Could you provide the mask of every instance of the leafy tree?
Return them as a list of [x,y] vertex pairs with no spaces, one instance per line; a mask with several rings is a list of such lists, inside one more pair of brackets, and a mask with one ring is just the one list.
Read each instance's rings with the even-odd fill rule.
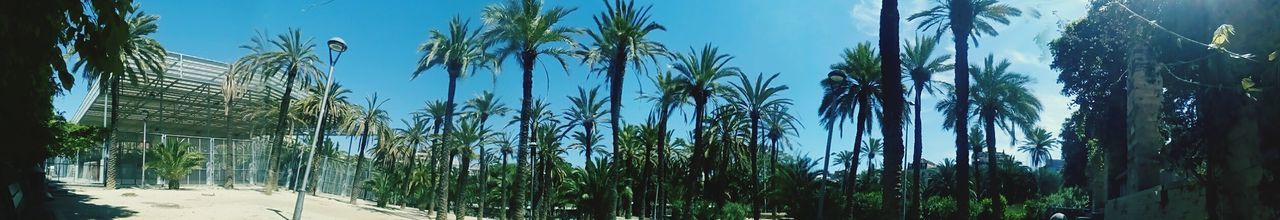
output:
[[60,115],[55,115],[53,119],[49,120],[48,127],[53,129],[55,141],[49,145],[48,149],[50,157],[69,157],[74,156],[77,152],[81,152],[94,149],[100,146],[103,137],[107,135],[108,131],[106,128],[94,126],[88,126],[75,123],[68,123],[65,118]]
[[[690,48],[689,54],[676,54],[677,63],[672,67],[682,74],[675,80],[684,96],[694,100],[694,147],[690,162],[691,171],[687,178],[685,201],[686,201],[684,210],[691,210],[697,185],[696,180],[705,168],[702,160],[707,156],[705,150],[707,142],[704,137],[704,120],[707,101],[718,93],[722,93],[726,88],[715,82],[720,79],[740,74],[740,70],[736,67],[725,66],[734,58],[726,54],[720,54],[716,47],[706,44],[700,52]],[[686,218],[690,214],[686,212]]]
[[192,169],[203,165],[205,159],[200,152],[190,151],[191,143],[176,141],[170,141],[170,142],[153,147],[148,153],[152,154],[153,160],[148,161],[147,167],[159,175],[166,180],[168,189],[174,190],[179,189],[180,180],[190,173]]
[[[935,0],[936,6],[928,10],[911,15],[908,20],[923,19],[916,28],[922,30],[934,29],[938,37],[949,30],[952,34],[955,45],[955,63],[963,64],[955,66],[955,94],[970,94],[969,78],[970,74],[968,63],[969,36],[973,34],[973,42],[977,45],[977,38],[985,34],[997,37],[998,33],[990,22],[992,21],[1007,25],[1011,17],[1021,16],[1021,10],[999,3],[999,0]],[[968,135],[966,129],[954,129],[956,136],[955,140],[958,175],[957,188],[968,188],[969,150],[966,141]],[[967,128],[970,104],[968,99],[957,99],[957,103],[951,115],[956,128]],[[962,217],[969,215],[969,202],[959,202],[959,212],[955,214]],[[955,201],[969,201],[968,194],[955,194]]]
[[[534,99],[532,94],[533,80],[533,69],[539,55],[546,55],[559,61],[564,69],[568,69],[561,57],[572,53],[567,49],[550,46],[555,43],[564,43],[572,45],[572,35],[581,32],[577,29],[557,26],[567,15],[575,10],[559,7],[552,7],[544,11],[541,0],[509,0],[502,4],[490,5],[481,12],[485,23],[491,27],[482,34],[483,38],[494,40],[490,43],[500,44],[494,52],[497,59],[496,63],[499,67],[502,60],[510,56],[515,56],[523,71],[523,95],[520,113],[521,121],[517,156],[517,173],[513,183],[525,183],[524,175],[527,153],[526,144],[532,124],[530,112]],[[525,207],[518,202],[523,200],[523,186],[512,187],[514,198],[508,202],[508,218],[523,219]]]
[[921,200],[920,192],[923,139],[922,130],[924,126],[920,112],[924,108],[921,98],[926,91],[932,95],[940,90],[934,86],[941,82],[933,81],[932,74],[953,70],[954,66],[945,62],[951,59],[951,55],[945,54],[936,57],[933,55],[939,39],[935,37],[923,37],[917,36],[914,41],[905,42],[905,50],[901,55],[903,69],[907,71],[909,79],[912,83],[912,91],[915,96],[914,101],[914,117],[913,121],[914,127],[913,133],[915,139],[913,148],[915,153],[910,164],[912,164],[912,185],[910,189],[908,212],[910,219],[916,219],[920,217]]

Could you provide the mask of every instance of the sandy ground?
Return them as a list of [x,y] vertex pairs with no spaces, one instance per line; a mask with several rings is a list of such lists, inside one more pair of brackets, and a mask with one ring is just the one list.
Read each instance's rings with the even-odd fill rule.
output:
[[[267,195],[255,189],[243,189],[231,190],[207,187],[185,187],[181,190],[135,189],[136,188],[109,190],[92,186],[64,186],[65,192],[53,192],[54,198],[51,205],[59,219],[268,219],[288,219],[292,218],[296,194],[288,191],[279,191],[271,195]],[[322,196],[306,196],[303,218],[308,219],[429,219],[427,212],[414,209],[378,208],[368,201],[361,201],[357,204],[348,204],[346,198]]]

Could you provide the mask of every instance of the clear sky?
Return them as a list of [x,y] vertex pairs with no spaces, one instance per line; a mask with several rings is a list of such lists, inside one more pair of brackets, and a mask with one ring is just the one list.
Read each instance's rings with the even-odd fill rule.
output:
[[[427,101],[445,99],[447,81],[443,69],[434,69],[413,80],[409,77],[422,53],[417,50],[431,29],[445,29],[450,18],[456,15],[479,25],[481,8],[498,1],[398,1],[290,0],[160,1],[138,0],[142,10],[160,16],[158,33],[152,35],[170,51],[228,62],[246,54],[248,50],[240,49],[258,29],[276,35],[292,27],[301,29],[304,37],[313,37],[319,45],[332,36],[344,37],[350,47],[337,66],[336,80],[353,91],[348,100],[359,103],[374,92],[391,99],[387,108],[396,126]],[[715,0],[711,1],[637,1],[641,5],[653,4],[653,20],[665,26],[668,31],[652,33],[650,37],[683,54],[708,42],[735,57],[729,64],[751,74],[782,74],[776,82],[791,87],[782,95],[794,100],[793,112],[803,125],[790,151],[816,158],[821,156],[825,143],[825,132],[818,123],[817,110],[821,95],[819,81],[839,58],[840,51],[859,43],[877,40],[880,0],[746,1]],[[996,27],[1002,35],[980,37],[978,47],[970,49],[970,59],[976,63],[988,54],[1012,61],[1011,70],[1035,78],[1032,90],[1044,105],[1039,126],[1056,134],[1070,111],[1068,97],[1060,96],[1061,85],[1056,83],[1057,72],[1049,68],[1050,58],[1046,43],[1057,37],[1064,23],[1082,17],[1088,4],[1086,0],[1007,0],[1009,4],[1024,10],[1024,16],[1014,19],[1010,25]],[[568,107],[567,95],[576,94],[576,87],[602,87],[602,94],[608,94],[602,78],[574,61],[567,72],[551,59],[542,59],[536,70],[534,95],[549,100],[558,113]],[[517,65],[506,65],[498,74],[482,71],[460,81],[457,98],[460,102],[484,90],[493,90],[510,108],[519,109],[520,71]],[[924,100],[924,158],[933,161],[954,157],[954,133],[941,129],[941,115],[932,109],[938,98],[926,96]],[[629,71],[624,96],[623,120],[639,122],[647,117],[651,105],[637,100],[639,92],[654,90],[645,75]],[[562,25],[583,28],[594,27],[591,17],[605,9],[601,1],[547,1],[545,5],[577,8]],[[907,23],[905,17],[933,6],[934,0],[902,0],[899,8],[904,20],[902,36],[907,39],[917,34],[914,22]],[[65,96],[54,98],[57,111],[73,113],[87,92],[86,82],[80,84]],[[832,151],[852,150],[852,126],[835,138]],[[1025,162],[1029,157],[1015,149],[1003,133],[998,136],[997,147]],[[950,37],[945,37],[937,54],[954,52]],[[690,128],[687,122],[673,122],[672,129],[685,135]],[[954,75],[950,72],[936,75],[935,79],[950,82]],[[580,153],[573,151],[570,162],[581,163]],[[1040,18],[1032,17],[1032,10],[1039,11]],[[323,58],[324,45],[317,48]],[[590,41],[584,36],[578,36],[579,41]],[[1060,157],[1056,150],[1052,155],[1055,159]]]

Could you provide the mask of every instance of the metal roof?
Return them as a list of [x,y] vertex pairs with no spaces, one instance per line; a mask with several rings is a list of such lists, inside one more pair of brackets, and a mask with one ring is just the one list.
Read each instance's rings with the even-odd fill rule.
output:
[[[222,84],[226,78],[228,63],[178,53],[168,52],[165,62],[167,66],[164,76],[147,75],[139,78],[134,83],[130,80],[122,80],[120,85],[119,116],[118,132],[142,132],[144,121],[152,132],[184,135],[226,137],[229,128],[232,132],[231,138],[248,138],[251,125],[243,118],[243,111],[254,106],[249,104],[266,96],[279,97],[281,93],[282,78],[274,77],[265,81],[259,80],[247,82],[243,95],[233,100],[232,110],[229,115],[224,113],[224,101]],[[109,105],[109,94],[101,88],[101,81],[97,79],[71,119],[76,123],[90,125],[104,125],[105,116],[104,107]],[[296,88],[293,97],[305,96],[305,90]],[[230,123],[226,120],[230,116]]]

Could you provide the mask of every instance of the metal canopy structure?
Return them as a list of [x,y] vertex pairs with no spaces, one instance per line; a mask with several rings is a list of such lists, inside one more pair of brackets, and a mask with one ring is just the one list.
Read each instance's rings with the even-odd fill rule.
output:
[[[245,119],[243,112],[254,107],[253,103],[268,99],[276,100],[280,95],[283,82],[278,76],[264,80],[251,80],[244,83],[242,92],[232,99],[231,112],[227,112],[225,92],[223,86],[227,76],[228,64],[221,62],[184,54],[169,52],[164,61],[167,67],[163,75],[149,74],[121,80],[118,113],[118,132],[141,132],[145,122],[151,131],[177,135],[208,136],[242,139],[250,138],[251,123]],[[76,123],[88,125],[104,125],[109,116],[110,94],[100,79],[95,82],[71,119]],[[297,97],[305,96],[306,91],[295,91],[292,96]]]

